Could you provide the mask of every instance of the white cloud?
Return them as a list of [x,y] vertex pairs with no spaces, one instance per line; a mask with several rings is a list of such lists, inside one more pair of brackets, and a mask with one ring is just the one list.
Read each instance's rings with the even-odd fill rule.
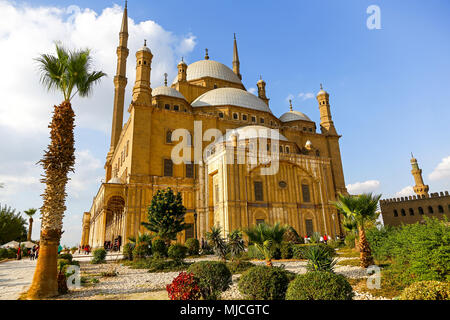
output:
[[251,88],[249,88],[248,91],[249,92],[255,95],[257,94],[257,89],[253,87]]
[[399,192],[395,193],[394,197],[405,197],[415,195],[415,193],[412,186],[407,186],[400,190]]
[[[0,126],[8,127],[14,131],[29,132],[46,132],[52,106],[61,102],[62,98],[60,93],[47,93],[40,83],[35,58],[44,53],[54,54],[54,41],[60,41],[69,48],[91,48],[96,70],[101,69],[109,75],[94,90],[92,97],[83,99],[75,98],[73,104],[80,126],[106,131],[110,129],[113,99],[113,78],[116,71],[116,50],[122,15],[122,8],[116,5],[104,9],[101,13],[73,6],[65,8],[37,7],[0,0],[0,49],[0,69],[3,75],[0,79],[0,95],[2,99],[0,106]],[[137,23],[129,17],[129,44],[130,54],[127,62],[128,78],[126,105],[131,101],[131,90],[135,77],[135,53],[143,44],[144,39],[148,39],[148,45],[154,56],[152,66],[152,86],[159,85],[163,82],[163,75],[166,71],[171,76],[176,76],[176,65],[181,55],[188,55],[196,44],[194,35],[190,34],[183,36],[176,35],[150,20]]]
[[448,179],[450,180],[450,156],[447,157],[442,159],[440,163],[438,165],[433,171],[433,172],[429,174],[428,178],[433,181]]
[[298,96],[300,98],[304,101],[310,99],[314,98],[314,94],[312,93],[299,93]]
[[349,193],[352,194],[358,194],[365,193],[374,192],[379,189],[380,185],[380,182],[376,180],[367,180],[369,181],[361,182],[357,182],[353,184],[348,184],[346,187]]
[[103,170],[101,161],[93,156],[89,150],[83,150],[75,153],[76,158],[75,171],[68,184],[68,194],[75,198],[80,198],[80,193],[86,192],[91,190],[91,187],[99,186],[103,177]]

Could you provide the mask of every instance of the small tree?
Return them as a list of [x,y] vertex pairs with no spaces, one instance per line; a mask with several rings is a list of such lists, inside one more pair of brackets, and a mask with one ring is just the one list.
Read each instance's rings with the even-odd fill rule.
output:
[[170,245],[170,241],[176,239],[176,234],[188,228],[184,222],[186,210],[182,203],[182,198],[179,192],[175,195],[170,187],[165,190],[158,190],[155,196],[154,195],[148,210],[148,222],[142,222],[142,225],[146,227],[150,231],[154,232],[157,236],[165,241],[167,245]]
[[232,255],[233,260],[240,256],[241,254],[245,249],[244,241],[242,237],[242,232],[238,230],[234,230],[234,231],[228,234],[228,244],[229,250]]
[[217,227],[213,226],[212,228],[211,226],[211,231],[206,233],[207,240],[209,240],[212,244],[214,250],[217,255],[224,261],[226,261],[226,256],[228,252],[228,248],[227,245],[221,235],[222,231],[220,227]]
[[5,205],[6,206],[0,207],[0,244],[3,244],[13,240],[18,241],[25,241],[27,234],[25,225],[26,223],[25,219],[21,217],[20,213],[16,214],[14,209]]
[[27,241],[31,241],[32,230],[33,220],[33,216],[37,211],[38,210],[34,208],[30,208],[30,209],[24,211],[24,212],[29,218],[29,226],[27,238]]

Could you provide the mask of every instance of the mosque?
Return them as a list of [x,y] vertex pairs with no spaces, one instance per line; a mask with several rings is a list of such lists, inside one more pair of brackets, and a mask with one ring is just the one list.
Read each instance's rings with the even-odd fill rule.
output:
[[[147,220],[147,210],[155,191],[169,187],[182,194],[183,203],[187,210],[185,221],[190,228],[178,234],[177,241],[182,243],[189,238],[203,238],[213,225],[222,227],[224,236],[231,231],[264,222],[270,224],[278,222],[292,226],[301,236],[310,235],[316,231],[333,237],[342,234],[339,214],[331,203],[339,193],[346,193],[339,143],[340,137],[332,121],[329,94],[321,87],[316,97],[320,114],[320,130],[308,116],[290,106],[290,110],[278,118],[272,113],[266,91],[266,82],[261,78],[257,83],[257,95],[248,92],[242,82],[236,37],[234,41],[232,68],[210,59],[207,49],[204,59],[188,65],[182,59],[177,66],[178,74],[171,84],[166,81],[162,87],[151,88],[152,52],[146,44],[136,52],[136,79],[132,92],[132,101],[128,108],[128,120],[123,124],[124,98],[127,84],[126,71],[128,33],[127,10],[125,6],[117,51],[117,73],[114,79],[114,101],[110,149],[106,157],[104,182],[100,186],[89,211],[83,214],[81,245],[89,245],[93,248],[103,246],[105,242],[120,242],[123,246],[129,237],[147,231],[140,223]],[[182,162],[174,155],[174,148],[182,150]],[[224,134],[218,138],[217,132]],[[179,135],[181,131],[188,135]]]

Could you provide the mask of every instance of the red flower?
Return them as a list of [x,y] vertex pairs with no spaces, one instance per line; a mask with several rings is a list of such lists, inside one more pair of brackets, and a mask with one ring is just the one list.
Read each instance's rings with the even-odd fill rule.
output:
[[193,273],[181,272],[172,282],[172,283],[166,286],[166,288],[168,295],[171,300],[198,300],[201,296],[199,287]]

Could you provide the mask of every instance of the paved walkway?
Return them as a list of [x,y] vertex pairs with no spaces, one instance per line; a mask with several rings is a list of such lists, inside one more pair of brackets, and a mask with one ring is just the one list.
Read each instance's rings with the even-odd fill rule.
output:
[[22,292],[26,291],[31,284],[36,264],[36,260],[30,260],[27,258],[19,260],[14,260],[0,263],[0,300],[17,300]]

